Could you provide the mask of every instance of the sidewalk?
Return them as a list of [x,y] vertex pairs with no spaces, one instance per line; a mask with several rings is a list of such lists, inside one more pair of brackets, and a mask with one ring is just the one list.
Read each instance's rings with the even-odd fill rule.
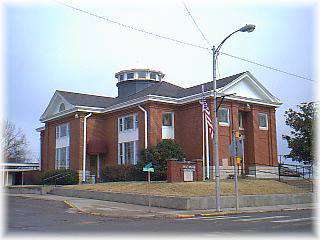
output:
[[110,217],[133,218],[187,218],[201,216],[214,216],[230,214],[241,213],[272,212],[270,211],[283,211],[307,209],[312,209],[315,207],[312,203],[306,204],[279,205],[275,206],[251,207],[243,207],[237,212],[233,209],[222,209],[222,212],[218,212],[214,209],[202,210],[179,210],[156,207],[150,207],[146,206],[122,203],[98,200],[81,198],[69,197],[48,194],[44,195],[32,194],[5,194],[5,196],[14,196],[37,199],[59,201],[63,202],[75,210],[81,212],[94,215],[106,216]]

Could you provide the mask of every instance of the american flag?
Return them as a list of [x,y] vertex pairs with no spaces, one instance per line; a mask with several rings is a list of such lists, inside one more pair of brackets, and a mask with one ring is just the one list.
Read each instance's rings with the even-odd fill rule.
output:
[[200,103],[202,106],[202,111],[204,114],[205,123],[207,124],[210,135],[213,140],[214,134],[213,126],[210,114],[210,110],[206,101],[204,97],[204,87],[202,84],[202,91],[203,95],[202,96],[202,101],[201,99]]

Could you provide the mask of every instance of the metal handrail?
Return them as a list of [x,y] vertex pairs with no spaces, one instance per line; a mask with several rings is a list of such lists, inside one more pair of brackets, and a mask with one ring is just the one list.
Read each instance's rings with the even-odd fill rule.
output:
[[73,173],[61,173],[54,175],[43,180],[43,184],[44,183],[48,180],[50,179],[54,179],[55,181],[55,186],[56,184],[56,180],[63,178],[63,177],[71,175]]

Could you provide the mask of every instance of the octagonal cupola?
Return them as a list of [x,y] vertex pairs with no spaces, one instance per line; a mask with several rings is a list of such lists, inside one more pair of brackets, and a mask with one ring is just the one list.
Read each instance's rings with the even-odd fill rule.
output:
[[148,69],[132,69],[130,70],[124,70],[120,71],[115,74],[115,79],[116,77],[118,81],[117,85],[118,89],[118,97],[125,97],[131,95],[148,87],[151,85],[161,81],[165,75],[162,72],[154,70]]

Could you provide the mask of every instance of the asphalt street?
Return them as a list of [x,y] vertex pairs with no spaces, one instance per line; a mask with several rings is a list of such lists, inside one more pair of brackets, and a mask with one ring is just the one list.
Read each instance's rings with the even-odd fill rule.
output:
[[106,233],[104,232],[121,233],[131,233],[135,232],[144,233],[172,233],[205,234],[222,234],[235,233],[252,234],[263,233],[267,234],[278,233],[314,235],[313,227],[314,217],[311,210],[304,210],[279,212],[249,213],[238,214],[223,216],[176,219],[125,219],[96,216],[79,213],[65,205],[63,202],[55,201],[31,199],[16,197],[9,197],[7,202],[8,206],[7,227],[7,234],[24,233],[33,233],[37,232],[42,233],[63,234],[65,233],[80,234],[84,232]]

